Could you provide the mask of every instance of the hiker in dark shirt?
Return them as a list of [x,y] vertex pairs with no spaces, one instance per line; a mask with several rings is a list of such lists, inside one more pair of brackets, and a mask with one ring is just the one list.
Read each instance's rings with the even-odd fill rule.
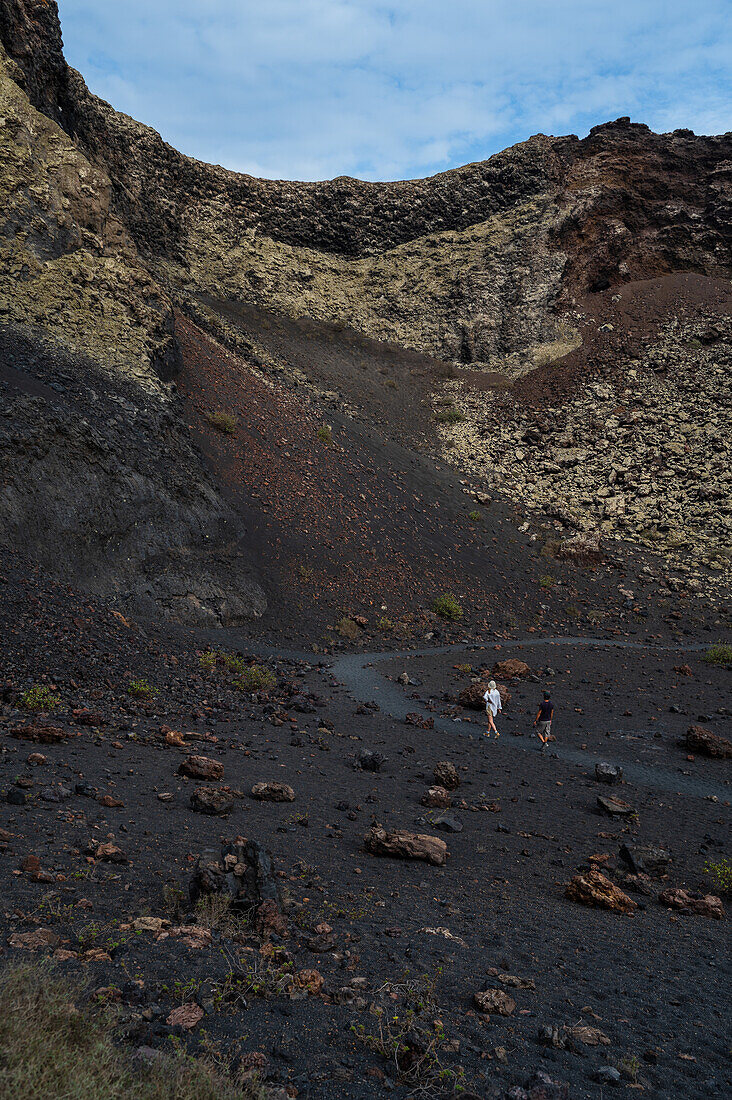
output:
[[538,712],[533,724],[537,730],[537,734],[542,744],[542,751],[546,746],[550,738],[552,721],[554,708],[548,692],[544,692],[542,701],[539,705]]

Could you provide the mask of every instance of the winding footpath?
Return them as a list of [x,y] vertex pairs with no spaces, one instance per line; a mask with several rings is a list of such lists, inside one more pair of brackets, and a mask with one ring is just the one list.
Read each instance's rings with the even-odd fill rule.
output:
[[[418,701],[407,697],[401,689],[379,672],[377,667],[380,662],[480,651],[486,648],[476,642],[421,649],[348,654],[334,659],[330,664],[333,673],[358,703],[377,702],[384,713],[396,720],[403,720],[408,713],[416,713],[434,720],[435,727],[453,737],[461,735],[474,738],[480,735],[459,722],[442,718],[424,709]],[[624,779],[635,784],[668,792],[703,797],[715,796],[722,802],[730,801],[732,790],[724,784],[681,774],[651,765],[622,760]],[[579,637],[521,639],[501,643],[503,652],[517,647],[576,646],[614,647],[641,651],[682,652],[697,652],[706,649],[706,645],[690,645],[682,647],[654,646],[626,641]],[[549,767],[553,758],[581,767],[594,777],[594,765],[608,758],[556,743],[545,758]],[[535,747],[522,738],[507,737],[491,741],[491,752],[535,751]]]

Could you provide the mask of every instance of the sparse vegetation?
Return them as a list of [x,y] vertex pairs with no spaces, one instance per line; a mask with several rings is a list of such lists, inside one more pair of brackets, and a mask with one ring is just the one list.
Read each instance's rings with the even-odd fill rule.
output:
[[723,665],[732,664],[732,644],[719,642],[711,646],[703,656],[703,660],[708,664]]
[[159,693],[145,678],[139,678],[130,682],[128,686],[128,693],[134,698],[151,698]]
[[259,691],[267,691],[273,688],[276,684],[276,677],[274,673],[265,666],[255,665],[250,666],[242,671],[236,682],[236,686],[241,690],[249,693],[253,693]]
[[707,860],[703,866],[703,870],[706,876],[710,879],[714,889],[720,894],[728,895],[732,894],[732,863],[725,857],[721,857],[718,861]]
[[34,1100],[38,1097],[63,1097],[88,1100],[260,1100],[263,1092],[255,1081],[236,1081],[223,1077],[208,1060],[188,1058],[160,1059],[148,1065],[130,1059],[113,1044],[115,1018],[111,1009],[102,1004],[77,1006],[78,983],[61,978],[49,964],[8,966],[0,977],[0,1047],[2,1054],[0,1073],[3,1094],[19,1100]]
[[333,440],[332,437],[332,429],[327,425],[321,425],[317,431],[317,437],[320,441],[322,443],[326,445],[331,445]]
[[439,616],[447,621],[458,622],[463,616],[463,608],[453,594],[445,593],[434,600],[431,606],[433,611]]
[[231,435],[235,434],[238,426],[238,423],[235,417],[223,411],[213,411],[206,414],[206,418],[209,424],[217,430],[224,434]]
[[388,618],[383,616],[378,620],[377,625],[378,629],[383,632],[387,632],[391,631],[394,627],[394,623]]
[[539,583],[541,587],[547,589],[553,587],[556,583],[556,579],[551,575],[544,575],[540,577]]
[[473,522],[480,522],[482,519],[482,515],[480,511],[476,509],[471,511],[468,515],[468,518]]
[[465,420],[465,415],[457,409],[453,407],[443,409],[435,413],[435,421],[439,424],[453,424],[461,422]]
[[217,653],[213,650],[206,650],[199,658],[199,666],[205,671],[209,672],[215,669],[217,661]]
[[36,685],[23,692],[20,697],[20,705],[25,709],[33,711],[51,711],[56,709],[60,705],[61,701],[59,697],[54,695],[49,687],[45,685]]

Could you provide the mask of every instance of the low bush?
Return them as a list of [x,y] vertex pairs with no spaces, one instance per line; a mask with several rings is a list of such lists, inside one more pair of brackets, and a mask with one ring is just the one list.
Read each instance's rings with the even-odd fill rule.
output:
[[59,706],[61,702],[60,698],[54,695],[49,687],[45,685],[35,685],[22,693],[20,697],[20,705],[25,709],[35,711],[50,711],[54,710]]
[[436,413],[434,418],[437,424],[452,424],[464,421],[466,416],[456,408],[446,408]]
[[244,669],[236,682],[237,687],[241,690],[250,693],[269,690],[276,685],[276,677],[272,671],[265,666],[253,665]]
[[156,689],[144,678],[139,678],[130,682],[128,686],[128,693],[135,698],[150,698],[158,693]]
[[332,443],[332,429],[327,425],[323,425],[318,428],[317,435],[318,439],[324,444],[329,445]]
[[459,602],[453,595],[446,593],[436,598],[432,604],[432,609],[437,615],[446,620],[456,622],[463,618],[463,610]]
[[732,864],[727,858],[723,857],[716,861],[709,860],[704,864],[703,869],[706,876],[710,879],[715,890],[720,894],[728,895],[732,894]]
[[237,431],[238,423],[235,417],[222,411],[216,411],[206,413],[206,418],[209,424],[217,430],[225,434],[232,435]]
[[723,643],[719,642],[710,647],[704,655],[703,659],[707,664],[723,665],[732,664],[732,644]]

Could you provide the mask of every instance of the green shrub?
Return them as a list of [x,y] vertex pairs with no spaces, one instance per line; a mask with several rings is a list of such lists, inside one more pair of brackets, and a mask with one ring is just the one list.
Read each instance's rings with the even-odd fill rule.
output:
[[539,583],[542,588],[550,588],[554,586],[556,582],[555,578],[550,575],[543,575],[540,579]]
[[721,894],[729,894],[732,890],[732,863],[724,857],[716,861],[707,860],[703,867],[703,871],[710,879],[717,892]]
[[330,445],[332,442],[332,429],[327,425],[323,425],[317,429],[317,437],[323,444]]
[[60,698],[54,695],[48,686],[42,685],[35,685],[22,693],[20,697],[20,705],[27,710],[40,711],[50,711],[54,710],[59,706],[61,702]]
[[237,431],[238,423],[235,417],[222,411],[216,411],[206,413],[206,418],[210,425],[217,430],[225,434],[232,435]]
[[440,424],[452,424],[464,421],[466,416],[456,408],[447,408],[442,410],[441,410],[435,414],[435,421]]
[[276,685],[276,677],[272,671],[265,666],[253,665],[244,669],[236,682],[236,686],[241,690],[250,693],[269,690]]
[[199,664],[202,669],[209,672],[215,669],[217,661],[217,653],[213,650],[208,650],[199,656]]
[[710,647],[704,655],[703,659],[707,664],[723,665],[732,664],[732,644],[723,643],[719,642]]
[[446,593],[436,598],[432,604],[432,609],[437,615],[446,620],[455,622],[460,620],[463,616],[463,610],[460,604],[453,595]]
[[149,698],[158,694],[157,690],[151,686],[147,679],[143,678],[139,678],[130,682],[128,686],[128,693],[135,698]]
[[245,670],[245,666],[243,658],[238,655],[224,652],[222,652],[221,657],[226,668],[230,671],[237,674],[242,674]]
[[468,518],[473,522],[479,522],[483,519],[481,512],[477,510],[473,510],[468,514]]
[[377,625],[378,629],[383,632],[387,632],[393,629],[394,624],[391,620],[386,617],[382,617],[378,620]]

